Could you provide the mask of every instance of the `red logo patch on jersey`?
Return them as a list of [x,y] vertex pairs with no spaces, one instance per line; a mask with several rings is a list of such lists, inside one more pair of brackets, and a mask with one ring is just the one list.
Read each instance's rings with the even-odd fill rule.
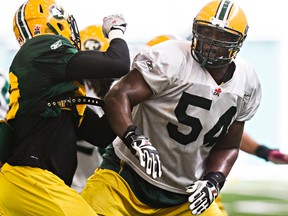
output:
[[220,95],[220,94],[222,91],[222,89],[221,88],[218,88],[214,89],[214,91],[213,95],[221,96]]

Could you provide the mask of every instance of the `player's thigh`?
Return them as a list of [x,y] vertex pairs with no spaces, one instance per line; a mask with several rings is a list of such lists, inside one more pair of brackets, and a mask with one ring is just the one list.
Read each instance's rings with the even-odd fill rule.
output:
[[[87,180],[86,187],[83,189],[82,194],[83,198],[87,201],[97,214],[101,215],[110,216],[120,215],[139,216],[146,216],[150,215],[159,216],[192,216],[191,211],[189,208],[189,204],[188,202],[181,205],[172,207],[164,208],[152,208],[140,202],[133,193],[133,192],[125,180],[119,175],[115,172],[110,170],[104,169],[97,169],[95,173]],[[222,214],[215,202],[200,216],[222,216]]]
[[86,202],[76,191],[65,185],[63,181],[52,173],[48,171],[36,168],[12,166],[5,164],[2,169],[0,175],[0,205],[4,214],[4,215],[15,216],[35,215],[40,216],[46,216],[48,215],[59,216],[70,215],[68,216],[85,215],[97,215]]
[[123,215],[137,215],[134,211],[135,206],[134,202],[138,202],[133,195],[133,193],[124,179],[119,175],[115,172],[110,170],[104,169],[97,169],[93,175],[87,180],[86,185],[83,190],[81,194],[83,198],[87,201],[97,214],[102,215],[108,216]]
[[115,172],[107,169],[97,169],[96,171],[87,181],[86,187],[83,189],[82,194],[83,198],[89,203],[98,215],[113,216],[137,216],[147,216],[158,215],[160,209],[151,208],[138,200],[131,189],[127,182],[119,175]]
[[0,216],[4,216],[4,212],[3,211],[1,208],[1,205],[0,208]]

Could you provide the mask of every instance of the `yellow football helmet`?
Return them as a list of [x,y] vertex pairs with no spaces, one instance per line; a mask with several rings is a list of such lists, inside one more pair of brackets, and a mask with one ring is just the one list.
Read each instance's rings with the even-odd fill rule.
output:
[[[213,68],[222,67],[227,65],[235,58],[241,47],[247,35],[248,25],[246,17],[242,9],[236,4],[229,0],[214,0],[204,6],[197,15],[194,19],[192,33],[192,55],[194,59],[198,62],[204,67]],[[210,37],[208,33],[204,33],[205,31],[208,32],[215,31],[220,33],[227,37],[222,38],[230,38],[230,42],[226,39],[216,40]],[[207,47],[207,43],[210,47],[209,51],[204,51],[204,46]],[[220,50],[226,49],[226,53],[220,55]],[[216,52],[219,55],[212,54]]]
[[93,50],[106,51],[109,46],[109,41],[104,35],[102,31],[102,26],[100,25],[91,25],[87,27],[80,31],[81,44],[82,50]]
[[80,38],[78,28],[75,20],[72,15],[70,16],[65,12],[63,8],[56,3],[55,0],[28,0],[17,10],[14,16],[13,25],[13,30],[17,40],[20,45],[24,44],[27,40],[39,35],[46,34],[52,34],[61,35],[66,38],[79,50],[81,45]]
[[160,35],[158,36],[157,36],[152,39],[145,44],[148,46],[153,46],[160,43],[165,41],[170,40],[176,39],[177,38],[171,35]]

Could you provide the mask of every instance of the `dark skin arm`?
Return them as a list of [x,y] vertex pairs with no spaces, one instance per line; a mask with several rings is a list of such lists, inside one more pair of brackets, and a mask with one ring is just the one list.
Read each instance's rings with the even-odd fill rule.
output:
[[105,103],[104,110],[107,116],[107,119],[117,136],[121,137],[128,127],[128,126],[133,125],[133,122],[131,114],[132,108],[136,105],[147,99],[153,95],[152,91],[140,73],[137,69],[132,69],[128,74],[121,78],[119,82],[117,82],[113,88],[108,92],[104,99]]
[[221,138],[211,151],[206,163],[206,173],[218,171],[222,172],[226,177],[227,177],[230,171],[238,156],[239,150],[245,122],[234,121],[230,127],[227,134],[222,138]]

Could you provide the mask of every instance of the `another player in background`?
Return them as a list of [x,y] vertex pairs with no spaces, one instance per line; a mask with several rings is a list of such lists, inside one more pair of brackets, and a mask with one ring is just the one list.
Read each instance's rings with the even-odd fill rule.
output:
[[4,74],[3,70],[0,70],[0,120],[4,120],[9,107],[9,84],[7,76]]
[[11,152],[4,164],[0,173],[0,205],[2,210],[1,215],[22,216],[31,215],[56,216],[97,215],[80,194],[70,187],[77,164],[77,153],[76,138],[78,137],[96,146],[104,147],[117,137],[108,124],[105,116],[100,117],[85,104],[101,105],[102,100],[86,97],[83,79],[119,78],[127,73],[130,67],[130,58],[127,44],[123,38],[126,27],[126,23],[122,15],[110,15],[103,19],[103,33],[110,41],[110,45],[106,52],[90,51],[80,51],[81,42],[77,25],[73,16],[67,14],[65,10],[53,0],[27,0],[15,13],[13,25],[15,36],[21,46],[14,58],[10,67],[9,79],[10,83],[10,106],[6,118],[13,131],[14,141],[10,143]]
[[[257,142],[253,139],[247,133],[243,133],[243,134],[240,147],[241,150],[249,154],[254,155],[265,160],[265,161],[269,161],[275,164],[288,164],[288,155],[283,153],[278,149],[272,149],[264,145]],[[225,207],[222,202],[223,197],[219,195],[216,199],[216,202],[223,214],[223,216],[228,216],[229,214],[225,209]]]
[[[0,69],[0,130],[3,130],[1,129],[3,125],[1,124],[5,124],[5,117],[7,113],[9,106],[9,89],[8,74],[7,76],[4,72],[4,70]],[[0,146],[0,157],[2,157],[2,146],[5,148],[2,143]],[[0,143],[7,141],[3,139],[2,139],[1,135],[0,137]],[[2,163],[0,159],[0,171],[3,164]]]
[[[77,167],[72,183],[71,187],[80,193],[84,187],[86,183],[87,178],[93,174],[95,170],[99,166],[102,161],[102,157],[101,155],[105,152],[105,148],[98,148],[97,146],[93,146],[89,143],[83,140],[77,140],[77,154],[78,162]],[[103,34],[101,25],[90,25],[80,31],[81,45],[81,50],[96,50],[101,52],[105,52],[109,46],[109,41]],[[94,97],[102,99],[106,94],[115,79],[87,79],[84,80],[86,88],[86,95],[90,97]],[[91,106],[87,105],[101,117],[104,113],[102,108],[98,106]]]
[[134,60],[131,71],[112,87],[105,97],[105,111],[108,120],[118,137],[111,146],[107,148],[100,167],[87,181],[86,187],[82,190],[82,195],[97,213],[103,215],[162,215],[169,216],[200,215],[223,215],[214,201],[223,186],[230,171],[238,155],[245,122],[252,118],[258,108],[261,97],[261,89],[257,74],[246,60],[236,56],[240,49],[247,35],[248,26],[245,14],[240,7],[228,0],[214,0],[204,6],[196,16],[193,23],[193,37],[192,42],[184,40],[171,40],[143,50]]
[[275,148],[271,149],[271,148],[263,144],[261,144],[257,142],[250,136],[246,133],[244,133],[242,137],[241,146],[241,150],[245,152],[259,157],[260,158],[264,159],[265,161],[269,161],[275,164],[288,164],[288,155],[283,153],[279,149]]

